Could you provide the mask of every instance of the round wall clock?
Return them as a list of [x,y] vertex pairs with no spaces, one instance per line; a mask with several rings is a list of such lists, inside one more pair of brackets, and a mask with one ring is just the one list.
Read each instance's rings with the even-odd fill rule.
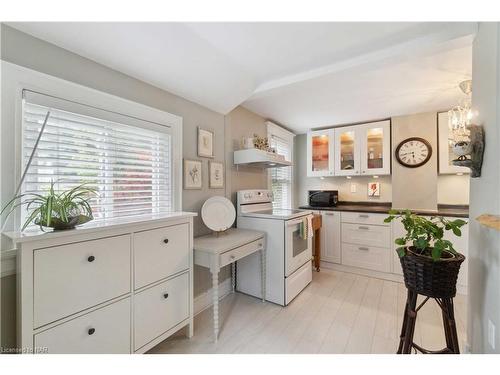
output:
[[397,159],[400,164],[406,167],[413,168],[419,167],[427,163],[430,158],[432,154],[432,148],[429,142],[422,138],[416,137],[412,137],[402,141],[396,148],[395,155]]

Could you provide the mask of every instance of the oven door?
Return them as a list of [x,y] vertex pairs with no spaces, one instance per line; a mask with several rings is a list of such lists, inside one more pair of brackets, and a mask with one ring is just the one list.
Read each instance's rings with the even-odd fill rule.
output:
[[312,257],[312,238],[304,239],[300,235],[300,226],[307,216],[304,216],[296,219],[285,221],[285,276],[289,276],[308,261],[310,261]]

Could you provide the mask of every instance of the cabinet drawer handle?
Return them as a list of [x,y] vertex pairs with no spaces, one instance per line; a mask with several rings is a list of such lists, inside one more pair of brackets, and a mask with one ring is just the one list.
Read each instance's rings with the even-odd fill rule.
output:
[[369,230],[369,227],[363,226],[359,226],[358,229],[363,230]]
[[88,331],[88,335],[93,335],[95,332],[95,328],[90,328]]
[[325,213],[325,215],[329,216],[333,216],[335,214],[333,213],[327,213],[329,212]]
[[169,239],[165,239],[162,241],[166,244],[170,243],[169,242]]
[[368,218],[369,216],[370,215],[364,214],[359,214],[359,218]]
[[359,250],[367,251],[370,249],[367,247],[358,247]]
[[169,295],[168,293],[164,293],[163,295],[164,299],[166,299],[170,296]]
[[89,261],[87,262],[93,262],[95,260],[95,256],[89,256],[87,260]]
[[259,243],[258,246],[261,247],[264,245],[261,243]]
[[235,259],[235,255],[230,255],[231,260],[232,259]]

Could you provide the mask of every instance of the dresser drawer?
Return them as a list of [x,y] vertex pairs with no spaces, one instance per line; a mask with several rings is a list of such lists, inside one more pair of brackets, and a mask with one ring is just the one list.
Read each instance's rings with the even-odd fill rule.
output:
[[189,317],[189,296],[190,292],[189,283],[189,273],[184,273],[170,280],[142,291],[135,296],[134,305],[134,322],[135,326],[134,337],[134,344],[135,350],[137,350],[176,325]]
[[225,252],[220,255],[220,266],[222,267],[226,265],[244,257],[258,250],[262,249],[264,242],[264,238],[254,241],[236,249]]
[[189,224],[181,224],[135,233],[133,241],[134,245],[135,289],[137,289],[189,268]]
[[128,298],[109,305],[45,331],[35,335],[34,340],[35,347],[48,349],[48,353],[58,353],[67,354],[84,353],[125,354],[131,352],[130,343],[130,298]]
[[342,242],[346,243],[379,247],[384,247],[391,248],[391,234],[390,227],[386,227],[373,225],[368,225],[354,224],[342,223],[341,227],[342,229]]
[[34,328],[41,326],[124,294],[130,292],[130,274],[131,270],[130,261],[130,235],[125,235],[35,250],[34,254]]
[[368,224],[375,225],[390,226],[390,223],[384,223],[384,219],[390,215],[386,214],[370,213],[354,212],[341,212],[341,222],[351,223]]
[[370,246],[348,244],[342,243],[342,263],[345,265],[363,268],[383,272],[390,272],[390,267],[392,259],[392,254],[390,249]]

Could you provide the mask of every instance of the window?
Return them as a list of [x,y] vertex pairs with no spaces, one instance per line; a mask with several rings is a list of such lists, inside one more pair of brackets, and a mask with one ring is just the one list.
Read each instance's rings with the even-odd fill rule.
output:
[[[273,195],[273,207],[280,209],[288,209],[292,208],[293,202],[293,166],[288,167],[274,168],[270,168],[270,184]],[[270,147],[275,148],[277,153],[285,156],[285,159],[289,161],[293,161],[293,134],[274,124],[268,122],[268,136],[270,143]]]
[[23,125],[22,146],[23,166],[26,166],[42,127],[46,114],[50,109],[50,116],[24,180],[23,192],[42,193],[46,191],[52,181],[56,182],[55,189],[61,191],[85,183],[97,189],[99,196],[91,201],[95,220],[127,216],[159,213],[173,210],[172,177],[172,143],[170,127],[68,101],[31,92],[29,92],[23,103]]

